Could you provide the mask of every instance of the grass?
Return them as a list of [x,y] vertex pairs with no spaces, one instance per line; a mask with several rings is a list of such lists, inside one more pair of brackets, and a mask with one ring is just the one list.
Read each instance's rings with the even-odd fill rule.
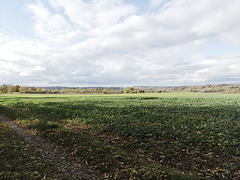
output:
[[1,121],[0,122],[0,159],[1,159],[0,164],[0,179],[32,179],[62,179],[54,170],[45,159],[20,137],[14,132],[10,129]]
[[111,177],[120,179],[125,178],[154,179],[162,177],[166,177],[170,179],[190,179],[197,178],[192,174],[196,174],[200,177],[211,178],[222,178],[235,179],[239,177],[240,117],[240,95],[236,94],[211,94],[189,93],[171,93],[167,94],[152,94],[110,95],[84,95],[72,96],[54,95],[40,95],[0,96],[1,111],[22,123],[45,137],[66,147],[69,151],[77,156],[84,157],[85,161],[96,166],[101,172],[106,173]]

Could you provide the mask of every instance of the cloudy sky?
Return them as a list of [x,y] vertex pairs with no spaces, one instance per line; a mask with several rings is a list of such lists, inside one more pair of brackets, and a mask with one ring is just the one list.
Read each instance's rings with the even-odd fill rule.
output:
[[57,85],[64,86],[123,86],[146,85],[191,85],[233,83],[240,83],[240,0],[234,0],[105,0],[0,0],[0,84],[47,86]]

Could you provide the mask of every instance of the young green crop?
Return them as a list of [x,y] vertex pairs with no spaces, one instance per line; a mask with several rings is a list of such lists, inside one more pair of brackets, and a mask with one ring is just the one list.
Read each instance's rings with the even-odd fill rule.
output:
[[[89,128],[88,132],[97,137],[106,137],[100,139],[104,141],[110,141],[108,137],[113,137],[117,136],[122,139],[122,146],[132,152],[145,156],[155,162],[160,163],[188,172],[193,171],[201,174],[199,176],[207,176],[212,173],[217,167],[223,170],[222,174],[229,177],[234,176],[238,168],[237,163],[239,159],[240,135],[240,95],[222,94],[209,94],[183,93],[181,94],[153,94],[92,96],[88,95],[70,96],[51,95],[37,96],[0,96],[0,104],[25,112],[24,115],[28,114],[34,118],[24,123],[31,126],[42,127],[44,124],[46,128],[70,126],[74,129],[79,129],[79,126],[84,124]],[[110,142],[114,145],[119,146],[116,142]],[[127,142],[126,138],[134,140]],[[209,164],[203,164],[209,160]],[[194,164],[194,162],[199,162],[199,164]],[[40,121],[43,125],[39,126]],[[210,172],[206,171],[211,168]],[[37,119],[45,119],[41,121]],[[139,153],[140,151],[144,154]]]

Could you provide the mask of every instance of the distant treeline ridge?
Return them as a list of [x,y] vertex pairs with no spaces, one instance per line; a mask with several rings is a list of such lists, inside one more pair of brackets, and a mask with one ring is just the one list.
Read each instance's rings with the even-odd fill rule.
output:
[[174,87],[168,86],[157,86],[153,87],[147,86],[131,87],[119,88],[121,87],[111,88],[100,88],[102,87],[94,88],[61,88],[63,87],[55,88],[47,88],[31,87],[16,85],[8,85],[4,84],[0,86],[0,94],[9,93],[9,94],[14,93],[31,93],[52,94],[119,94],[140,93],[160,93],[181,92],[196,92],[209,93],[213,92],[232,93],[240,93],[240,84],[224,84],[212,85],[192,86],[178,86]]

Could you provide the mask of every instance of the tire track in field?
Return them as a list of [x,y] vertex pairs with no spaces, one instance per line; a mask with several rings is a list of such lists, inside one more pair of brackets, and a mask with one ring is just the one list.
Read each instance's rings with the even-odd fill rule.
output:
[[0,120],[2,120],[6,125],[12,129],[26,141],[42,154],[42,156],[48,160],[55,168],[56,170],[68,179],[72,179],[93,180],[99,180],[106,179],[92,167],[88,165],[85,165],[83,161],[81,159],[74,157],[70,154],[66,152],[63,148],[58,146],[53,143],[46,140],[34,134],[25,128],[20,126],[7,117],[1,114],[0,115]]

